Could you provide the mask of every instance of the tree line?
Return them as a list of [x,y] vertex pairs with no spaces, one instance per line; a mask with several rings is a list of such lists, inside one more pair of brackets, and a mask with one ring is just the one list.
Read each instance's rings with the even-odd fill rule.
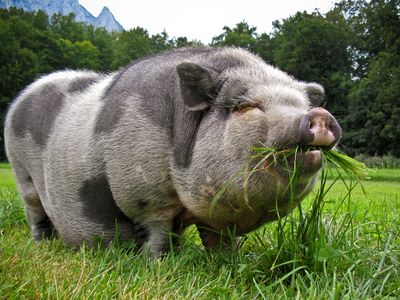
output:
[[[326,106],[339,120],[344,132],[341,148],[348,154],[384,155],[389,153],[400,158],[400,0],[341,0],[327,13],[323,15],[317,11],[311,13],[299,12],[289,18],[273,22],[272,33],[258,33],[256,28],[243,21],[232,28],[226,26],[221,33],[212,39],[211,46],[235,46],[245,48],[257,54],[269,63],[287,72],[300,80],[319,82],[326,88]],[[32,82],[39,75],[66,68],[79,69],[89,69],[102,72],[114,71],[126,65],[132,60],[165,50],[188,46],[203,45],[198,41],[190,41],[186,37],[170,38],[166,32],[150,35],[146,29],[138,27],[126,31],[110,33],[103,29],[75,21],[73,14],[65,16],[56,14],[49,18],[43,11],[29,12],[14,8],[0,10],[0,121],[2,133],[5,112],[9,103],[23,87]],[[0,161],[5,159],[4,146],[1,140]]]

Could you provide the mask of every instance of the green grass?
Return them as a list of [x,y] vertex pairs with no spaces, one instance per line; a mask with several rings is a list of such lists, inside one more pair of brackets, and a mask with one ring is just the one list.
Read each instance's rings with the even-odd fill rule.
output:
[[[22,206],[8,165],[2,164],[0,168],[0,298],[9,299],[57,298],[68,299],[127,299],[131,298],[150,299],[355,299],[397,299],[400,293],[400,170],[375,169],[369,171],[368,178],[363,183],[366,195],[362,191],[359,185],[355,186],[350,195],[344,182],[336,182],[319,203],[314,201],[317,190],[302,205],[301,214],[299,210],[281,221],[268,224],[247,236],[240,250],[235,251],[206,253],[200,243],[199,238],[193,227],[186,233],[180,252],[171,253],[162,259],[150,261],[141,255],[119,245],[113,245],[105,249],[84,249],[74,250],[64,246],[58,239],[37,244],[32,241]],[[317,203],[324,210],[317,218],[307,218],[313,212],[320,213],[321,209],[313,209]],[[329,187],[333,180],[333,174],[326,181],[325,190]]]
[[10,166],[9,164],[1,163],[0,166],[0,188],[15,189],[15,183]]

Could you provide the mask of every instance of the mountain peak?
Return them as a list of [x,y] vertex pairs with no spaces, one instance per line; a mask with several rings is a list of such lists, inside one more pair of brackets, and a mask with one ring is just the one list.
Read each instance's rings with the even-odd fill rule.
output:
[[99,16],[103,14],[112,14],[108,7],[106,6],[105,5],[102,9],[101,14],[100,12]]
[[0,8],[7,8],[14,6],[29,11],[43,10],[51,17],[53,14],[58,13],[65,15],[73,12],[77,21],[87,23],[92,25],[95,27],[104,27],[108,31],[122,31],[123,27],[115,19],[113,15],[107,6],[104,6],[98,17],[96,18],[81,5],[80,5],[78,0],[57,0],[49,1],[27,0],[22,1],[20,0],[0,0]]
[[107,6],[104,6],[101,12],[97,18],[96,19],[96,26],[99,27],[103,27],[107,29],[109,31],[122,31],[123,27],[116,21],[113,15]]

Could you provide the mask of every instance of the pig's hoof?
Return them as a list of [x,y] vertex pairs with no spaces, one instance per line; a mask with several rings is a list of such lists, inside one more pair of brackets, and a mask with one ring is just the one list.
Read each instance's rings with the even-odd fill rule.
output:
[[205,248],[209,250],[227,250],[225,249],[234,250],[239,247],[239,238],[233,235],[223,231],[218,232],[214,230],[203,227],[198,227],[200,237]]
[[48,218],[47,218],[31,226],[32,235],[35,241],[38,242],[44,239],[50,239],[55,237],[56,236],[56,232],[51,222]]
[[177,239],[178,238],[176,234],[160,231],[156,232],[153,232],[148,239],[144,244],[142,250],[145,255],[146,256],[154,259],[161,258],[172,250],[173,251],[178,244]]

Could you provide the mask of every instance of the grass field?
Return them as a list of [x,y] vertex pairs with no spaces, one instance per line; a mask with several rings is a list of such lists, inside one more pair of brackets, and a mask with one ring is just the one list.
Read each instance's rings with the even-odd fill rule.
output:
[[[400,170],[379,169],[370,171],[369,178],[363,184],[366,196],[358,184],[349,195],[343,182],[337,182],[329,191],[319,205],[323,207],[322,213],[311,222],[306,218],[317,210],[313,209],[311,196],[302,206],[302,215],[298,210],[289,217],[267,225],[248,235],[240,250],[208,253],[204,250],[194,229],[190,228],[186,234],[179,252],[169,254],[162,259],[150,261],[126,246],[112,245],[106,249],[90,249],[83,247],[77,251],[66,247],[58,240],[47,241],[37,244],[32,241],[20,199],[16,190],[9,165],[0,163],[0,299],[36,299],[40,298],[63,299],[127,299],[131,298],[150,299],[329,299],[400,299]],[[328,185],[333,182],[329,178]]]

